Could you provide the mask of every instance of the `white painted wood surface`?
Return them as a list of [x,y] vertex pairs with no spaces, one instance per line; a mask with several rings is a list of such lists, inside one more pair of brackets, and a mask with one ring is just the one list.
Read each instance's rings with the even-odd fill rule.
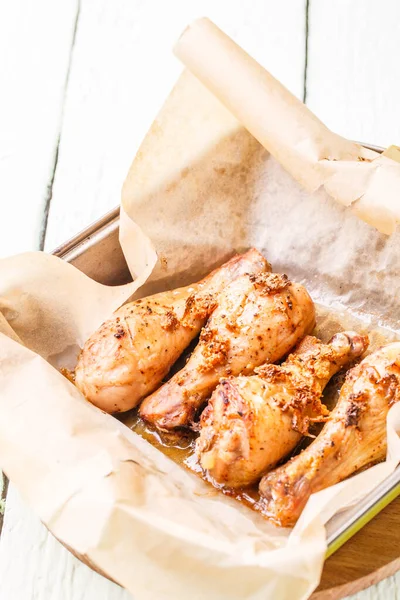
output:
[[[181,69],[169,50],[185,24],[197,16],[208,15],[278,77],[299,97],[303,96],[305,52],[306,0],[254,0],[250,3],[239,0],[86,0],[0,0],[0,47],[5,58],[0,64],[0,193],[2,213],[0,221],[0,255],[38,248],[47,204],[51,199],[44,247],[49,251],[118,203],[121,185],[138,145]],[[400,3],[396,0],[309,0],[307,99],[312,109],[334,129],[347,136],[380,144],[400,143],[400,122],[398,118],[399,68],[395,59],[400,49]],[[10,486],[0,547],[0,600],[128,600],[130,595],[81,564],[55,541]],[[400,575],[353,597],[358,600],[395,600],[400,595]],[[19,228],[10,226],[20,218]]]
[[278,3],[273,0],[257,0],[249,5],[241,0],[192,0],[188,2],[184,0],[119,0],[112,2],[105,0],[82,0],[68,88],[65,103],[58,162],[54,183],[46,240],[46,249],[50,250],[119,203],[121,186],[137,148],[182,68],[172,53],[172,46],[188,23],[195,18],[206,14],[234,37],[299,96],[303,95],[305,12],[305,0],[285,0]]
[[350,0],[310,0],[309,19],[307,85],[307,104],[332,130],[351,139],[387,146],[393,144],[400,145],[400,116],[399,103],[400,81],[400,2],[396,0]]
[[49,199],[52,175],[56,158],[57,141],[59,135],[65,89],[68,76],[70,55],[78,8],[78,0],[69,0],[65,2],[56,2],[52,0],[20,1],[0,0],[0,199],[2,212],[0,220],[0,256],[39,248],[46,204]]

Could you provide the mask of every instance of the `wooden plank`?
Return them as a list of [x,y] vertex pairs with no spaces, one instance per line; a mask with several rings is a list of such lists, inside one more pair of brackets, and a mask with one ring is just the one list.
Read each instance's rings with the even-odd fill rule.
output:
[[[49,215],[45,247],[50,250],[119,202],[121,186],[137,147],[182,68],[171,52],[171,47],[186,24],[194,18],[207,15],[229,33],[301,98],[303,91],[305,32],[305,0],[254,0],[250,5],[239,0],[205,0],[160,2],[145,0],[82,0],[63,115],[58,160]],[[62,548],[22,503],[12,487],[9,494],[2,538],[0,542],[0,565],[1,597],[13,599],[68,600],[128,600],[128,595],[119,588],[93,573]],[[43,17],[47,28],[52,28],[52,19]]]
[[[35,250],[40,247],[46,207],[51,193],[51,186],[56,159],[65,89],[68,76],[71,49],[78,10],[78,2],[74,0],[62,3],[55,3],[51,0],[38,0],[34,3],[23,0],[6,1],[0,0],[0,55],[4,58],[0,63],[1,110],[0,115],[0,189],[1,205],[0,234],[0,257],[23,251]],[[18,580],[18,570],[12,570],[15,557],[22,553],[16,536],[14,545],[15,551],[7,560],[0,558],[1,598],[17,598],[17,595],[9,595],[3,585],[3,572],[11,568],[14,579]],[[13,527],[13,506],[12,498],[15,494],[11,485],[3,535],[0,544],[0,556],[9,556],[7,542]],[[7,482],[2,480],[1,510],[7,489]],[[29,592],[25,589],[19,598],[26,598]],[[3,514],[0,518],[0,531],[3,524]],[[19,520],[20,526],[25,521]]]
[[[308,50],[306,100],[311,109],[334,131],[349,138],[384,146],[400,142],[400,122],[398,116],[398,98],[400,91],[400,67],[397,60],[400,55],[400,3],[396,0],[377,2],[370,0],[335,0],[310,0],[308,20]],[[400,572],[371,588],[352,596],[352,600],[397,600],[400,587]],[[347,544],[331,561],[336,561],[338,568],[338,577],[343,579],[346,570],[339,561],[344,557],[347,568],[351,568],[351,561],[355,551],[356,537],[353,550]],[[390,506],[385,513],[357,536],[359,540],[369,540],[368,531],[372,530],[375,537],[380,533],[374,529],[379,520],[385,525],[385,515],[392,514],[394,509]],[[359,551],[360,561],[364,563],[368,545]],[[381,565],[380,557],[376,556],[376,568]],[[373,566],[374,552],[368,555]],[[359,571],[354,569],[354,580]]]
[[171,0],[167,2],[120,0],[109,2],[105,0],[83,0],[81,10],[64,115],[57,170],[55,178],[46,239],[46,249],[50,250],[119,203],[121,186],[137,148],[181,70],[181,66],[170,50],[188,22],[195,18],[206,14],[230,34],[299,96],[303,95],[305,11],[305,0],[285,0],[277,3],[272,0],[255,0],[250,4],[237,0],[215,2],[211,0]]
[[[11,2],[0,0],[0,78],[1,100],[0,123],[0,186],[1,208],[0,231],[0,257],[23,251],[35,250],[40,247],[46,205],[50,195],[57,150],[65,88],[68,74],[70,54],[79,3],[74,0],[57,5],[51,0],[38,0],[34,3],[18,0]],[[1,475],[1,497],[0,531],[2,531],[4,502],[8,483]],[[9,568],[10,562],[0,561],[0,570]]]
[[51,0],[38,0],[32,3],[25,0],[0,0],[0,79],[1,99],[0,122],[0,194],[2,211],[0,222],[0,257],[18,252],[39,248],[45,208],[51,192],[51,185],[56,157],[65,87],[69,66],[70,53],[78,9],[77,0],[56,3]]
[[310,0],[309,17],[307,84],[307,104],[331,129],[349,138],[384,146],[400,143],[399,97],[400,89],[400,3],[396,0],[377,2],[373,0],[335,0]]
[[7,500],[7,511],[0,546],[0,599],[5,600],[132,600],[131,596],[123,589],[107,580],[87,567],[66,550],[48,532],[29,508],[25,506],[15,488],[10,487]]

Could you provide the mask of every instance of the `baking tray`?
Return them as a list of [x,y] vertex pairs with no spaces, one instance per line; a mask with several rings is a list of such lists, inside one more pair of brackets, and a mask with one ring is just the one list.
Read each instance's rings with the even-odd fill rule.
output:
[[[90,277],[100,283],[108,285],[119,285],[132,281],[118,238],[119,230],[119,207],[111,211],[67,242],[56,249],[51,253],[70,263]],[[326,557],[329,557],[400,494],[400,464],[395,471],[354,507],[341,512],[330,520],[326,526],[328,547]],[[368,148],[382,153],[382,148],[371,145],[363,144]]]

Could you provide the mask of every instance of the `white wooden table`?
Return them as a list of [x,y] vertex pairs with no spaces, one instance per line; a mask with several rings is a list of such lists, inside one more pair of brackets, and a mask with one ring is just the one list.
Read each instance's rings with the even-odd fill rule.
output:
[[[253,0],[35,0],[0,0],[0,256],[33,249],[51,250],[118,203],[121,186],[136,149],[181,69],[169,50],[182,29],[194,17],[207,15],[223,28],[301,98],[335,131],[351,138],[380,145],[400,144],[400,0]],[[10,484],[0,542],[0,600],[128,600],[128,594],[89,570],[58,544],[23,503]],[[394,600],[400,596],[400,573],[353,598]]]

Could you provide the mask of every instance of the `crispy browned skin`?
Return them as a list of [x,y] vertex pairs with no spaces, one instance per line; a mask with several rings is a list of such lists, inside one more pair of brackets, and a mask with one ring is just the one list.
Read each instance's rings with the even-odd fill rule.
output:
[[183,351],[196,336],[215,307],[217,294],[232,281],[245,273],[257,274],[266,271],[270,271],[270,265],[257,250],[252,249],[242,255],[237,255],[199,282],[183,288],[164,292],[124,305],[89,338],[82,351],[76,368],[75,383],[90,402],[110,413],[129,410],[138,404],[141,399],[156,388]]
[[336,334],[327,345],[308,335],[282,365],[264,365],[256,369],[256,375],[239,377],[222,380],[214,392],[200,419],[201,430],[196,445],[196,453],[202,467],[213,481],[228,487],[242,487],[258,481],[263,474],[272,468],[297,445],[303,435],[307,433],[310,422],[324,420],[329,413],[321,401],[322,391],[333,374],[364,352],[368,344],[367,339],[353,332]]
[[233,282],[219,295],[218,306],[201,334],[199,343],[185,367],[168,382],[144,401],[140,410],[141,416],[161,430],[169,430],[190,425],[197,413],[218,383],[221,377],[243,373],[252,373],[254,368],[264,363],[277,361],[283,356],[307,333],[312,330],[315,320],[315,315],[313,302],[304,287],[291,283],[285,275],[263,273],[258,275],[244,275]]
[[265,476],[260,483],[260,493],[263,499],[260,503],[263,513],[282,526],[292,526],[298,518],[311,494],[339,482],[364,467],[384,459],[386,454],[386,419],[389,407],[400,399],[400,342],[382,348],[370,355],[348,373],[337,404],[328,421],[320,434],[310,446],[286,464]]

